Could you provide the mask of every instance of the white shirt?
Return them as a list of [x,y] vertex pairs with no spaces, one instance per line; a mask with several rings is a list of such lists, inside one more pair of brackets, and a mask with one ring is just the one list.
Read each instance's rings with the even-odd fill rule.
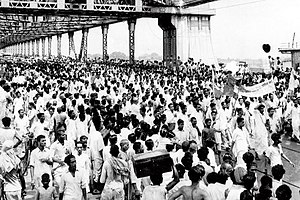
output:
[[166,200],[166,196],[167,192],[166,188],[163,186],[148,186],[144,189],[142,197],[142,200]]
[[178,140],[179,144],[181,145],[184,141],[188,141],[189,139],[189,135],[187,131],[186,132],[184,128],[181,132],[179,129],[176,129],[174,132],[175,135]]
[[75,155],[76,161],[76,167],[80,170],[86,170],[83,172],[87,172],[89,170],[90,166],[89,162],[90,164],[90,162],[89,158],[87,154],[83,153],[80,155],[79,156],[77,151]]
[[273,145],[269,146],[266,151],[266,156],[270,159],[271,163],[271,167],[272,167],[278,164],[281,165],[282,165],[281,153],[282,154],[283,152],[282,147],[279,143],[278,147],[274,147]]
[[216,168],[217,167],[215,155],[214,151],[210,148],[208,146],[208,150],[209,152],[207,157],[210,161],[210,166]]
[[7,140],[11,140],[15,142],[17,141],[15,140],[16,138],[19,139],[21,138],[17,135],[17,132],[13,129],[7,128],[9,129],[3,128],[1,128],[0,131],[0,149],[2,148],[2,144]]
[[245,186],[239,185],[233,185],[230,190],[226,199],[227,200],[240,200],[240,194],[245,190],[247,190],[243,187]]
[[96,131],[95,128],[93,128],[91,127],[88,143],[89,144],[88,146],[90,147],[92,159],[97,159],[101,158],[100,151],[105,147],[104,143],[103,138],[100,132]]
[[[65,140],[63,145],[58,141],[56,141],[51,145],[50,150],[52,160],[54,158],[61,159],[59,160],[64,161],[65,157],[69,154],[71,154],[72,150],[70,144]],[[61,168],[59,167],[60,165],[56,162],[54,162],[53,165],[53,169],[57,168]]]
[[81,200],[83,196],[82,191],[82,189],[86,188],[86,182],[85,184],[83,173],[80,171],[76,170],[75,175],[75,177],[73,177],[71,173],[69,171],[66,173],[62,175],[59,191],[59,193],[63,193],[63,199],[66,200]]
[[225,194],[226,186],[224,184],[216,183],[214,184],[209,184],[207,188],[207,191],[210,197],[209,199],[214,200],[225,200]]
[[17,130],[20,136],[21,136],[27,133],[27,129],[29,126],[29,120],[27,116],[25,116],[22,118],[21,119],[18,115],[14,121],[16,130]]
[[41,180],[41,176],[45,173],[49,173],[47,174],[51,175],[51,169],[52,169],[51,165],[50,165],[45,162],[41,162],[41,159],[50,159],[51,161],[50,150],[46,148],[45,148],[42,150],[38,149],[40,148],[35,148],[32,152],[30,156],[30,166],[34,167],[34,178],[37,179]]
[[236,143],[234,143],[233,152],[236,157],[237,155],[237,153],[241,151],[248,151],[249,141],[249,135],[245,127],[241,127],[243,128],[241,129],[237,127],[233,132],[232,137],[232,141]]

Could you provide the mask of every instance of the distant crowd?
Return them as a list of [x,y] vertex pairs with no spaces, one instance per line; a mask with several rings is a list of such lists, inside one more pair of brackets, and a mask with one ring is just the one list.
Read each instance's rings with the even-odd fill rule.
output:
[[[67,58],[54,58],[45,60],[25,59],[6,60],[2,65],[0,87],[0,116],[1,120],[0,139],[1,148],[0,163],[2,198],[18,200],[27,195],[23,175],[27,160],[31,186],[36,192],[36,199],[46,200],[53,199],[77,200],[86,199],[88,193],[101,194],[101,200],[120,199],[164,200],[169,199],[240,200],[267,200],[271,199],[288,200],[292,198],[291,188],[281,182],[285,172],[282,159],[294,166],[294,164],[283,152],[281,144],[283,135],[286,135],[296,142],[300,141],[299,75],[296,69],[291,76],[292,69],[282,70],[281,62],[271,63],[272,73],[232,72],[223,70],[216,66],[208,66],[190,59],[185,63],[178,61],[175,66],[166,67],[163,63],[157,62],[141,61],[131,64],[123,60],[113,60],[107,61],[93,60],[83,63]],[[135,171],[134,160],[136,155],[151,152],[157,150],[163,150],[169,153],[172,163],[172,171],[167,173],[153,172],[150,176],[138,178]],[[260,97],[244,97],[233,91],[233,86],[252,86],[273,79],[277,91]],[[271,169],[270,173],[259,178],[254,164],[266,158]],[[218,93],[216,88],[223,88]]]

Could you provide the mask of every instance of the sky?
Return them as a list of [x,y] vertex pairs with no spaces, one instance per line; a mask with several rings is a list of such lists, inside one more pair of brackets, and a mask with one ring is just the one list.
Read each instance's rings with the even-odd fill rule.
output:
[[[280,56],[278,49],[284,43],[292,42],[294,32],[296,33],[295,42],[299,42],[300,47],[300,16],[299,7],[300,9],[300,0],[220,0],[216,2],[210,3],[210,7],[216,9],[216,15],[211,18],[211,34],[215,57],[220,58],[257,59],[264,58],[268,55],[262,49],[262,44],[270,44],[271,48],[270,56]],[[136,57],[154,52],[162,55],[162,45],[163,33],[158,24],[157,19],[147,18],[137,19],[135,37],[135,49]],[[116,24],[110,25],[108,33],[108,53],[119,51],[129,55],[128,23],[126,22]],[[88,54],[102,54],[102,31],[100,26],[96,28],[90,29],[88,41]],[[63,43],[62,54],[68,55],[68,41],[66,33],[63,37]],[[75,44],[77,52],[79,52],[81,36],[81,32],[75,32]],[[56,46],[56,39],[54,36],[53,41],[53,46]]]

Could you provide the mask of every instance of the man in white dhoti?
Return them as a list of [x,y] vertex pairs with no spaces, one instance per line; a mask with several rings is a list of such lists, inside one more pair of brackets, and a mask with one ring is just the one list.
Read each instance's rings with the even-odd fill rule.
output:
[[244,126],[245,125],[244,118],[240,117],[238,117],[237,120],[237,128],[233,131],[232,138],[232,151],[237,160],[237,165],[244,165],[246,169],[246,164],[243,159],[243,156],[250,148],[249,134],[247,130]]
[[300,142],[300,125],[299,127],[300,121],[300,112],[299,99],[296,99],[294,103],[294,107],[293,105],[291,112],[292,124],[293,131],[292,138],[299,142]]

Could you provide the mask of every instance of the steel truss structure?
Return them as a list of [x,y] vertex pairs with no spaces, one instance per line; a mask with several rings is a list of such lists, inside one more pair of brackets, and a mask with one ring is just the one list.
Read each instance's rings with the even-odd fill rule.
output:
[[[21,1],[1,0],[0,9],[0,48],[2,48],[15,44],[37,39],[76,31],[88,28],[91,28],[108,24],[116,23],[121,21],[135,19],[143,17],[152,17],[156,18],[165,15],[198,15],[193,9],[186,8],[186,9],[176,6],[180,3],[175,1],[167,3],[163,0],[151,1],[157,4],[149,6],[149,3],[144,3],[147,1],[136,0],[128,5],[123,5],[124,2],[104,0],[86,0],[86,3],[81,4],[77,3],[66,3],[65,0],[49,0],[49,2],[29,1]],[[214,11],[204,9],[201,13],[211,15]],[[199,5],[213,0],[195,0]]]

